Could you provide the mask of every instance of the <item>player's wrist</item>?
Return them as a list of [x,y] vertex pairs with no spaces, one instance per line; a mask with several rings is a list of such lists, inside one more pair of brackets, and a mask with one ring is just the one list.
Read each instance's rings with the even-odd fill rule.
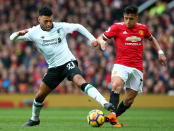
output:
[[164,54],[163,50],[158,50],[158,55]]

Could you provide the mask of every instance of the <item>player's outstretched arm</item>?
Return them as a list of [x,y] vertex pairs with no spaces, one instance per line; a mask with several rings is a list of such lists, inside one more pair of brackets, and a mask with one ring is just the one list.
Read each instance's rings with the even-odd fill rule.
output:
[[26,37],[24,35],[29,32],[27,31],[29,30],[25,29],[14,33],[11,35],[10,36],[10,40],[14,41],[19,40],[26,39]]
[[148,39],[153,46],[158,52],[159,58],[159,60],[161,64],[166,66],[167,62],[167,59],[164,53],[160,47],[158,42],[155,37],[151,36],[148,38]]
[[91,45],[95,47],[98,45],[96,38],[83,26],[80,24],[68,23],[62,22],[61,25],[62,25],[64,29],[66,34],[71,33],[74,31],[77,31],[83,35],[87,38],[89,39],[90,43],[89,45]]
[[106,41],[106,39],[102,36],[104,35],[100,35],[97,39],[97,41],[99,44],[100,48],[104,51],[106,48],[108,44]]

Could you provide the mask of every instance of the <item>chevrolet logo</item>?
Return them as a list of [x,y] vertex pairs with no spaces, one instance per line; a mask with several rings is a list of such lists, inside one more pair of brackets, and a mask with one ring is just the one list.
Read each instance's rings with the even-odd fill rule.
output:
[[136,36],[130,36],[132,37],[127,37],[126,40],[129,41],[134,42],[141,41],[141,38]]

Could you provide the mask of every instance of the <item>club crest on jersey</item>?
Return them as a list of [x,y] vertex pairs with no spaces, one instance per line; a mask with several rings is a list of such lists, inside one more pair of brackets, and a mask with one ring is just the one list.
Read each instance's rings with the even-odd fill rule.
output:
[[139,33],[142,37],[144,35],[144,31],[143,30],[139,30]]
[[141,38],[136,36],[130,36],[132,37],[128,37],[127,36],[126,41],[136,42],[141,41]]

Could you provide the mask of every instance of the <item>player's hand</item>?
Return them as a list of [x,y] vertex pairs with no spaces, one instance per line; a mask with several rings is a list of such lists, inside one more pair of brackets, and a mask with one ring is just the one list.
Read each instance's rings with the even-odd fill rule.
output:
[[98,43],[96,39],[94,40],[92,40],[91,44],[93,47],[97,47],[98,45]]
[[159,56],[159,60],[162,65],[166,66],[167,64],[167,59],[164,54],[160,54]]
[[108,44],[107,42],[103,40],[100,44],[101,49],[104,51],[106,48]]
[[27,29],[23,30],[22,30],[18,32],[18,36],[22,36],[26,34],[28,31]]
[[102,36],[101,36],[97,38],[97,42],[99,43],[100,47],[103,51],[105,50],[108,44],[105,40],[103,40]]

